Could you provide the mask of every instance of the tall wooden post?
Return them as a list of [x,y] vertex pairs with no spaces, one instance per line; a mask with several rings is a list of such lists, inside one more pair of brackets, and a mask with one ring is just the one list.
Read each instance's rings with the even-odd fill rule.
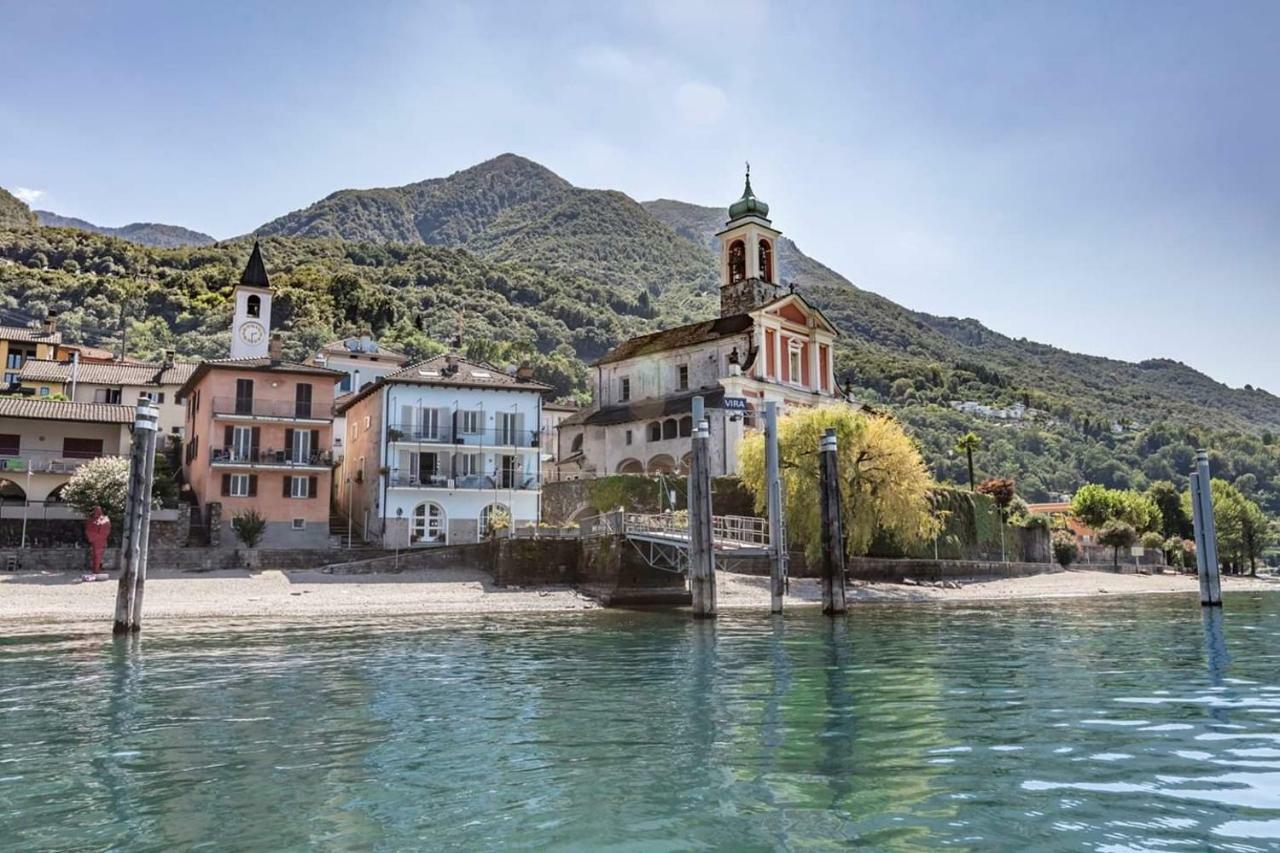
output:
[[823,613],[831,615],[846,613],[844,541],[841,514],[837,457],[837,440],[835,428],[828,428],[820,441],[819,465],[820,469],[822,532],[822,591]]
[[1213,512],[1211,481],[1207,452],[1201,448],[1196,454],[1196,471],[1191,475],[1192,489],[1193,521],[1195,525],[1197,552],[1197,566],[1200,573],[1201,606],[1222,606],[1220,568],[1217,549],[1216,528]]
[[123,535],[119,558],[120,574],[112,633],[119,634],[140,630],[141,615],[140,604],[146,569],[147,541],[149,534],[158,409],[148,401],[140,401],[136,411],[130,463],[129,484],[126,500]]
[[777,414],[777,402],[770,401],[765,403],[765,430],[767,509],[768,513],[771,592],[771,613],[782,613],[787,567],[787,548],[784,534]]
[[694,618],[714,618],[717,614],[715,588],[709,447],[709,424],[704,420],[697,423],[694,434],[688,500],[689,532],[689,574]]

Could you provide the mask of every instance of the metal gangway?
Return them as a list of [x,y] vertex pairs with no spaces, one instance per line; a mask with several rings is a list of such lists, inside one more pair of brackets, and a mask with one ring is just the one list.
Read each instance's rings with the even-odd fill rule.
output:
[[[616,511],[585,519],[579,524],[583,535],[622,535],[652,567],[677,572],[687,572],[690,534],[687,512],[639,513]],[[767,519],[748,516],[724,515],[712,517],[713,549],[718,568],[728,568],[734,561],[769,556],[769,525]]]

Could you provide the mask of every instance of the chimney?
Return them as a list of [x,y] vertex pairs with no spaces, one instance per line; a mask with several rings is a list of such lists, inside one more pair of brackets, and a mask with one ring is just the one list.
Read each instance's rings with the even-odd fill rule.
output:
[[533,370],[528,360],[522,361],[515,374],[517,380],[524,381],[532,381],[533,377]]
[[279,334],[274,334],[271,338],[269,344],[268,352],[270,360],[273,364],[278,364],[282,359],[283,340]]
[[174,349],[166,349],[164,352],[162,366],[166,368],[172,367],[174,365],[176,353]]
[[46,335],[52,335],[56,333],[57,327],[58,312],[55,310],[50,310],[43,322],[43,333]]
[[445,362],[445,366],[442,372],[443,375],[450,376],[454,375],[458,369],[458,357],[452,352],[446,353]]

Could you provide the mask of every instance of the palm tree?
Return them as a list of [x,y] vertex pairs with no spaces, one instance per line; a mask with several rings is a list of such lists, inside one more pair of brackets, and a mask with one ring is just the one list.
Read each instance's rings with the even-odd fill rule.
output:
[[975,490],[975,478],[973,458],[974,452],[981,447],[982,439],[972,431],[958,438],[955,444],[955,450],[966,454],[967,459],[969,484],[971,491]]

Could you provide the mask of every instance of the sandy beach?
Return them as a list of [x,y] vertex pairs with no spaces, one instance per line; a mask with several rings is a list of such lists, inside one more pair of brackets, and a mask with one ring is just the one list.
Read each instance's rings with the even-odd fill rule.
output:
[[[145,605],[147,619],[360,617],[445,613],[557,612],[596,609],[599,604],[570,588],[497,588],[485,573],[465,569],[378,575],[333,575],[315,571],[267,571],[253,573],[234,571],[197,574],[155,571],[147,581]],[[965,602],[1110,595],[1195,593],[1198,588],[1194,575],[1140,575],[1081,570],[1011,579],[974,580],[955,590],[893,583],[853,583],[848,592],[855,603]],[[111,618],[116,582],[82,583],[78,576],[60,573],[20,573],[0,576],[0,620],[49,621],[81,621]],[[768,609],[768,578],[721,573],[716,576],[721,609]],[[819,600],[819,587],[815,580],[795,579],[791,583],[787,606],[815,606]],[[1280,590],[1280,580],[1223,577],[1224,592]]]

